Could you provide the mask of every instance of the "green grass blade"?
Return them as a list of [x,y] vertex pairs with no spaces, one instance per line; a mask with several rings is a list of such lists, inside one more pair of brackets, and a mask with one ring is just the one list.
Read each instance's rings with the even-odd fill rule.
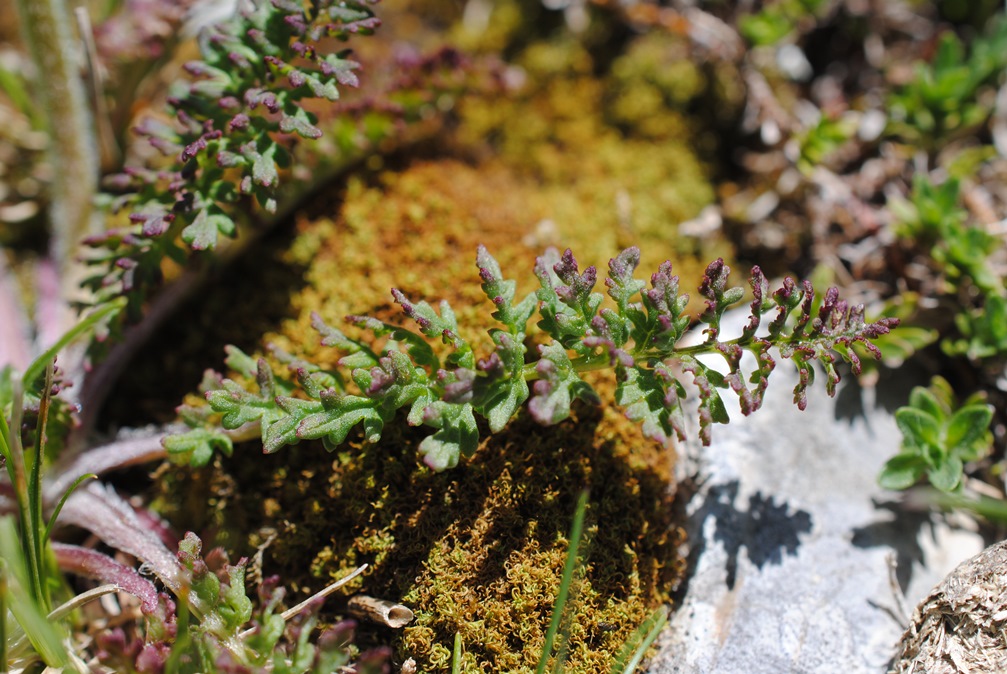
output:
[[34,538],[31,525],[33,507],[31,502],[29,480],[25,460],[22,440],[20,432],[24,409],[22,383],[16,380],[12,382],[13,387],[10,429],[16,431],[7,435],[6,454],[4,458],[8,460],[8,469],[11,479],[18,510],[18,522],[21,533],[19,540],[22,561],[27,560],[26,573],[20,577],[21,582],[29,587],[33,598],[38,596],[36,591],[40,586],[40,578],[34,561]]
[[[12,517],[0,518],[0,556],[6,562],[8,569],[6,602],[19,626],[24,630],[27,640],[50,667],[64,667],[67,659],[59,628],[47,618],[46,612],[24,588],[27,573],[17,530]],[[15,644],[8,656],[16,655],[15,651],[19,650]]]
[[923,496],[921,500],[932,507],[939,507],[947,510],[956,509],[964,509],[992,521],[1003,524],[1007,522],[1007,500],[980,495],[975,497],[944,493],[933,490],[921,492]]
[[79,476],[64,493],[61,497],[53,511],[45,530],[43,540],[47,542],[50,538],[51,531],[66,501],[73,492],[85,481],[91,479],[97,479],[97,475],[92,473]]
[[656,610],[639,626],[622,647],[611,670],[611,674],[633,674],[639,666],[646,653],[668,621],[669,611],[667,606],[662,606]]
[[558,594],[553,609],[553,613],[550,626],[546,634],[543,650],[535,674],[544,674],[551,656],[557,635],[562,624],[564,609],[569,595],[578,561],[578,550],[581,542],[589,492],[585,488],[579,496],[569,537],[569,547]]
[[456,632],[454,639],[452,658],[451,674],[461,674],[462,658],[462,637],[460,632]]
[[27,368],[22,378],[25,390],[34,384],[50,362],[54,360],[59,351],[74,340],[92,330],[97,324],[120,311],[125,307],[127,302],[126,298],[119,298],[94,310],[61,336],[57,342],[34,360]]

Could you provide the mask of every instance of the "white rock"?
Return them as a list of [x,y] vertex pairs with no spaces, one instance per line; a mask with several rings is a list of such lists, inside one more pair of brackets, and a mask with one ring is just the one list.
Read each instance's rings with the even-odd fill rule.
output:
[[789,361],[778,360],[763,408],[746,418],[735,407],[730,425],[714,427],[712,447],[688,446],[681,464],[698,490],[688,506],[691,574],[649,671],[655,674],[883,673],[903,629],[885,557],[895,554],[909,610],[960,562],[982,550],[985,544],[975,532],[952,529],[940,515],[900,512],[895,494],[879,489],[875,480],[884,462],[898,450],[901,439],[890,410],[907,400],[911,384],[893,386],[897,390],[880,406],[874,390],[860,390],[852,381],[844,381],[835,400],[826,396],[822,374],[809,390],[807,411],[801,412],[791,402],[796,373]]

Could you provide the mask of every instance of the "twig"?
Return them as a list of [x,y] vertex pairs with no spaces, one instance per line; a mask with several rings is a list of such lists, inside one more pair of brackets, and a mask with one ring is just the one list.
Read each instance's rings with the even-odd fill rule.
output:
[[[280,614],[284,621],[288,621],[311,605],[312,603],[329,595],[361,574],[368,568],[368,564],[363,564],[345,577],[326,587],[303,601],[292,608]],[[244,639],[253,634],[257,628],[251,628],[246,630],[238,635],[238,639]]]
[[77,24],[79,36],[84,46],[84,52],[89,95],[97,133],[97,139],[100,156],[100,166],[103,171],[110,171],[116,167],[121,156],[119,148],[116,143],[108,109],[104,96],[102,78],[92,26],[87,7],[74,7],[74,16]]

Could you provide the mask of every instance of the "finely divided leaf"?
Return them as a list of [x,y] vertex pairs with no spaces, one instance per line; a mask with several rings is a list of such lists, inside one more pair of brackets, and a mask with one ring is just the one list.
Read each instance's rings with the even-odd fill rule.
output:
[[345,317],[347,321],[359,327],[371,330],[378,337],[387,335],[391,337],[391,341],[385,346],[386,351],[395,350],[399,341],[405,345],[406,351],[418,365],[427,367],[434,371],[440,368],[440,362],[430,346],[420,335],[406,329],[380,321],[371,317],[353,315]]
[[527,322],[535,309],[535,294],[529,294],[517,306],[513,305],[516,285],[516,281],[504,279],[500,268],[496,260],[492,257],[484,246],[480,245],[477,254],[477,263],[484,293],[493,302],[497,309],[492,315],[497,320],[507,326],[510,333],[514,335],[523,335],[526,329]]
[[681,361],[683,370],[693,375],[695,385],[699,390],[700,404],[699,408],[700,430],[700,438],[704,446],[709,446],[712,439],[712,423],[729,423],[729,417],[724,403],[715,387],[724,387],[724,377],[717,371],[707,367],[691,356],[682,356]]
[[596,281],[596,269],[592,266],[579,275],[577,263],[570,250],[566,250],[562,257],[558,257],[554,249],[550,249],[536,260],[535,271],[541,286],[536,294],[541,303],[539,309],[542,318],[537,325],[567,348],[583,354],[590,350],[582,344],[583,337],[588,334],[591,322],[597,312],[603,298],[601,294],[591,292]]
[[727,283],[731,268],[725,264],[722,258],[718,258],[707,267],[702,283],[699,290],[701,295],[706,298],[706,310],[700,319],[709,326],[705,331],[708,336],[708,341],[712,342],[716,340],[719,334],[721,318],[730,305],[740,301],[744,295],[744,289],[739,287],[728,288]]
[[466,341],[459,336],[457,322],[454,312],[447,301],[440,302],[440,315],[426,301],[410,302],[400,290],[392,288],[392,294],[395,300],[402,308],[404,313],[418,324],[422,333],[431,338],[440,338],[444,343],[452,346],[455,351],[448,359],[449,362],[458,366],[468,368],[474,367],[474,358],[471,348]]
[[173,463],[189,465],[196,468],[207,465],[214,455],[215,450],[230,456],[233,450],[233,443],[227,435],[202,428],[196,428],[181,434],[169,435],[162,439],[162,445],[167,452],[169,458]]
[[560,344],[552,343],[538,347],[541,358],[535,368],[539,378],[533,386],[534,394],[529,404],[529,409],[533,417],[540,423],[547,425],[553,425],[567,418],[571,412],[570,406],[574,398],[579,398],[594,404],[600,404],[600,398],[588,384],[580,379],[572,364],[566,351]]
[[195,250],[204,250],[216,248],[218,233],[227,236],[233,236],[236,226],[233,220],[217,207],[211,206],[200,209],[193,221],[181,232],[182,240]]
[[479,435],[471,403],[453,404],[441,401],[436,401],[427,407],[424,413],[423,424],[439,429],[435,434],[424,439],[419,446],[419,452],[426,464],[435,471],[439,472],[456,466],[460,456],[470,457],[478,446]]
[[297,431],[301,420],[309,415],[320,412],[323,408],[322,403],[313,400],[309,401],[291,397],[279,396],[275,399],[277,406],[284,414],[270,424],[262,423],[262,433],[263,449],[265,453],[273,453],[283,446],[297,444],[301,438],[297,435]]
[[632,297],[643,290],[647,286],[644,281],[633,278],[633,273],[640,261],[640,249],[634,246],[626,249],[617,256],[609,260],[609,274],[605,281],[609,294],[616,302],[619,309],[619,313],[624,315]]
[[358,423],[371,422],[364,425],[368,433],[366,440],[371,443],[379,440],[383,421],[376,407],[376,402],[371,399],[331,391],[322,398],[323,407],[321,411],[306,415],[299,422],[296,433],[298,439],[312,439],[325,438],[331,447],[343,442],[351,429]]
[[642,423],[642,429],[645,435],[661,443],[666,443],[674,434],[681,441],[685,441],[684,424],[684,416],[680,401],[685,397],[685,391],[662,362],[652,370],[639,367],[620,368],[616,402],[625,408],[625,414],[630,420]]
[[247,391],[239,384],[229,379],[223,381],[224,388],[207,392],[205,397],[214,411],[223,414],[221,423],[224,428],[234,430],[247,423],[261,420],[264,427],[269,423],[283,416],[274,399],[274,393],[272,373],[265,361],[260,358],[259,365],[259,376],[260,394],[254,394]]
[[480,362],[480,368],[487,374],[476,382],[475,409],[488,420],[491,431],[495,433],[503,429],[517,411],[529,397],[529,387],[523,375],[523,358],[525,351],[524,345],[511,334],[497,329],[491,333],[497,348],[493,357]]

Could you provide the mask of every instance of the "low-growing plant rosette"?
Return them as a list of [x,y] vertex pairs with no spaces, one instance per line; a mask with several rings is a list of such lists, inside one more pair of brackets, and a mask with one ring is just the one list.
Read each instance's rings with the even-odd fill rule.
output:
[[895,415],[896,422],[903,436],[902,450],[886,463],[879,477],[879,484],[887,489],[902,490],[913,486],[925,475],[932,486],[945,493],[960,491],[963,481],[966,462],[977,460],[987,454],[992,446],[993,438],[990,427],[993,417],[993,407],[983,401],[982,396],[973,396],[959,406],[948,381],[936,376],[929,388],[915,387],[911,392],[909,405],[899,408]]

